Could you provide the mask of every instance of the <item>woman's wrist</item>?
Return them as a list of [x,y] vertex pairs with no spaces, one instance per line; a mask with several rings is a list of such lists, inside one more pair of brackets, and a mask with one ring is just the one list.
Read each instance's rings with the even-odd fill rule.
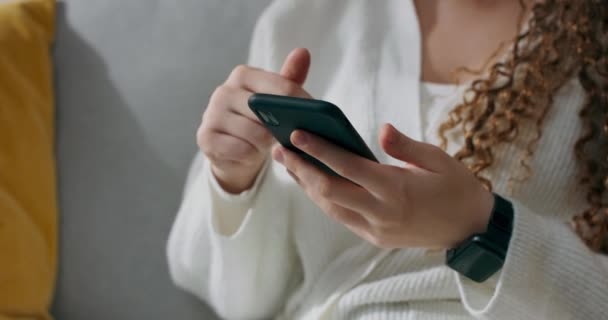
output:
[[221,188],[228,193],[233,194],[239,194],[252,188],[261,169],[263,168],[264,162],[255,170],[239,170],[236,168],[229,170],[222,170],[211,164],[211,171],[216,180]]
[[476,219],[474,223],[473,234],[484,233],[486,230],[491,216],[495,201],[494,196],[490,191],[484,189],[484,192],[482,192],[478,202],[478,207],[475,212],[476,212]]
[[471,219],[466,225],[457,243],[453,243],[451,247],[455,247],[464,242],[472,236],[477,234],[481,234],[486,232],[492,213],[494,205],[494,195],[489,191],[482,187],[483,190],[475,197],[470,200],[474,202],[470,210]]

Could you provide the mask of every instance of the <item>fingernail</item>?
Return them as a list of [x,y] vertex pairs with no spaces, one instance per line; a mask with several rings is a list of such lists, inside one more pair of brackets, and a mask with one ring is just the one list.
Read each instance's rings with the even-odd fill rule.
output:
[[292,135],[292,142],[297,146],[301,146],[299,147],[305,146],[308,140],[308,138],[306,134],[300,131],[296,132]]
[[280,163],[283,164],[284,160],[284,156],[282,151],[279,149],[278,149],[274,152],[273,156],[274,160],[275,160]]

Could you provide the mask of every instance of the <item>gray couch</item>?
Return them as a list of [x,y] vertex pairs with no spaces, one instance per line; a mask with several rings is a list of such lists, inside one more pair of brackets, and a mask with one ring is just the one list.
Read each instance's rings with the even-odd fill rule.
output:
[[106,0],[90,1],[65,0],[59,5],[56,42],[54,49],[57,113],[57,147],[60,206],[60,264],[53,313],[58,320],[185,319],[216,319],[209,308],[192,296],[176,288],[170,280],[165,255],[166,239],[180,202],[181,193],[189,162],[197,149],[194,136],[202,111],[212,90],[223,81],[233,66],[246,61],[251,33],[255,20],[270,0]]

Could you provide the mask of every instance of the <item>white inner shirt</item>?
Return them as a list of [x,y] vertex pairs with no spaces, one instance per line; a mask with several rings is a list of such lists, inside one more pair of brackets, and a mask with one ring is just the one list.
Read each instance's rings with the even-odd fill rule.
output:
[[[466,85],[446,84],[435,83],[431,82],[421,81],[420,86],[420,108],[422,124],[422,128],[424,133],[423,137],[426,142],[435,144],[439,144],[438,131],[440,125],[445,121],[450,110],[460,102]],[[449,153],[452,154],[454,150],[448,150]]]

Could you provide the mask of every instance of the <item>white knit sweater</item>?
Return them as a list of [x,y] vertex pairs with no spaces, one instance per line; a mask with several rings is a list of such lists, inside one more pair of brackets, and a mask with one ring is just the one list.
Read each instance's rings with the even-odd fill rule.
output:
[[[572,148],[582,129],[577,113],[584,99],[582,88],[574,79],[560,91],[546,120],[543,135],[532,163],[534,175],[510,195],[515,207],[514,232],[502,271],[483,284],[473,284],[445,266],[443,253],[428,253],[422,249],[380,250],[365,242],[325,215],[286,174],[281,166],[269,161],[252,189],[239,195],[229,195],[221,189],[211,174],[208,162],[200,155],[194,160],[181,206],[169,239],[168,256],[171,274],[176,284],[205,300],[224,318],[245,319],[280,317],[294,319],[608,319],[608,259],[588,250],[566,223],[569,217],[585,208],[584,190],[577,186],[577,167]],[[376,141],[377,128],[387,121],[412,138],[437,144],[436,127],[446,112],[461,96],[445,100],[443,112],[423,113],[420,98],[420,36],[413,2],[409,0],[364,1],[357,0],[277,0],[265,11],[256,28],[251,48],[250,64],[277,72],[288,51],[295,47],[307,47],[312,51],[313,65],[305,88],[315,97],[331,101],[340,106],[382,163],[399,164],[383,154]],[[496,153],[497,166],[488,173],[497,192],[507,195],[506,181],[518,166],[517,145],[510,145]],[[450,153],[460,145],[462,137],[453,136]]]

